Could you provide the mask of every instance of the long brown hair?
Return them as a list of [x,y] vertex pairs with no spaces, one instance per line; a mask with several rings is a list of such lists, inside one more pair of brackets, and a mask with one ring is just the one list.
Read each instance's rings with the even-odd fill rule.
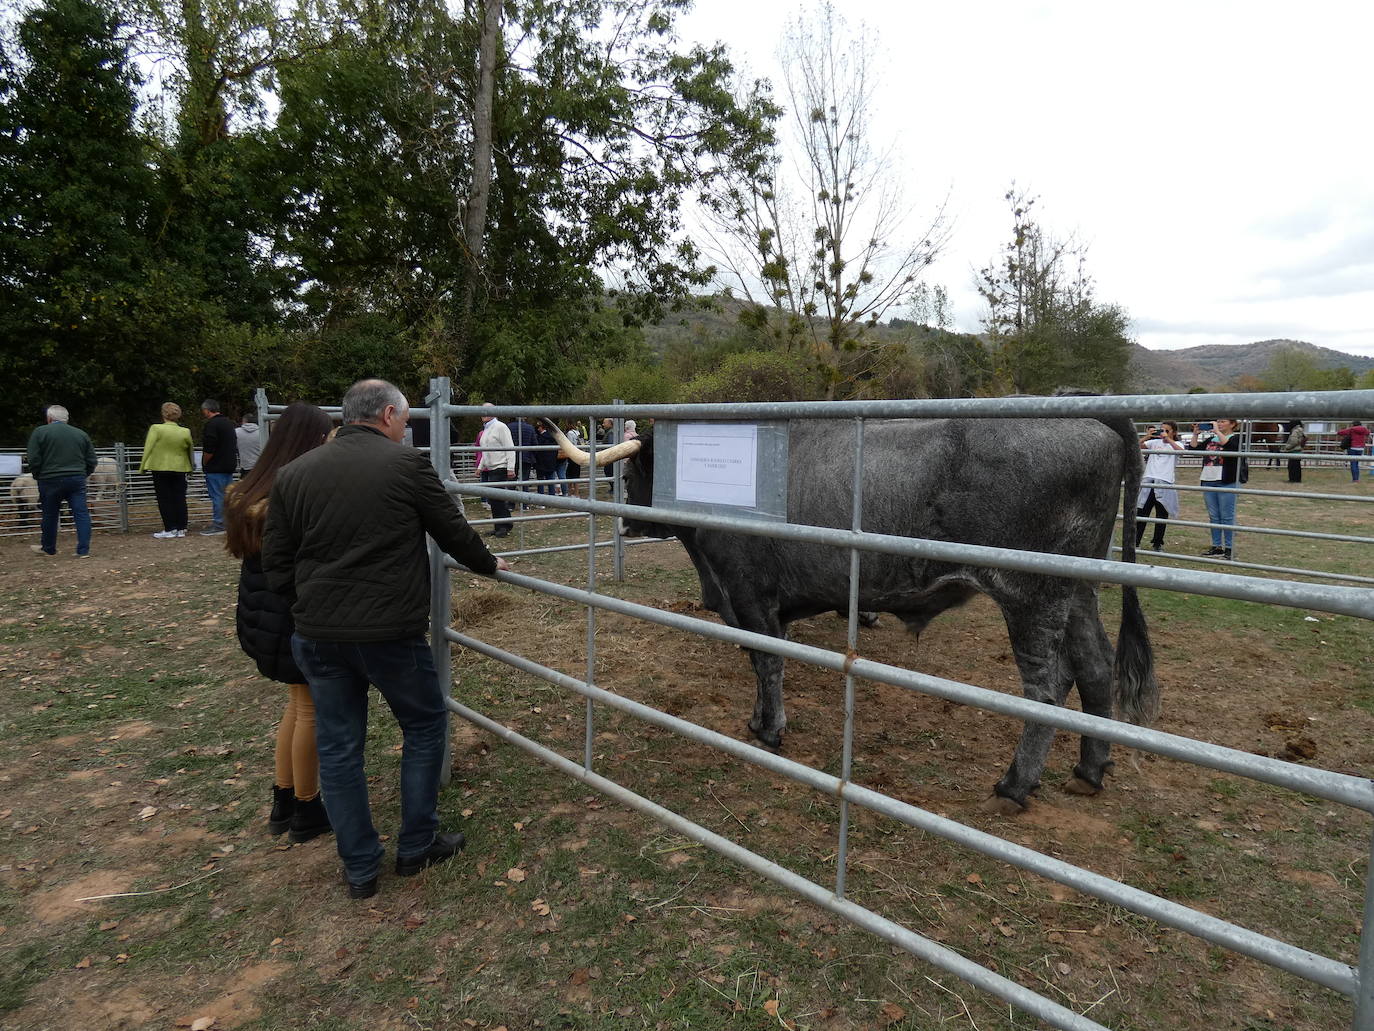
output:
[[239,482],[231,487],[225,500],[226,550],[239,559],[260,552],[267,500],[279,469],[301,455],[323,444],[332,427],[333,419],[317,406],[302,402],[292,402],[283,412],[272,431],[253,469]]

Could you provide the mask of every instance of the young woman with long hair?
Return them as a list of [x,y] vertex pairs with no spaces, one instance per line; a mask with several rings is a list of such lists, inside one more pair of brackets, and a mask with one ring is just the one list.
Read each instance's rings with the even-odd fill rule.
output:
[[236,614],[237,635],[243,651],[254,660],[263,676],[288,685],[288,700],[276,738],[273,802],[267,828],[274,835],[289,830],[291,842],[304,842],[332,830],[320,795],[314,709],[305,676],[295,666],[290,643],[294,628],[289,600],[270,590],[261,567],[262,538],[270,493],[278,471],[293,459],[325,443],[333,425],[329,415],[314,405],[296,401],[286,408],[271,433],[252,471],[230,489],[225,500],[226,550],[242,560]]

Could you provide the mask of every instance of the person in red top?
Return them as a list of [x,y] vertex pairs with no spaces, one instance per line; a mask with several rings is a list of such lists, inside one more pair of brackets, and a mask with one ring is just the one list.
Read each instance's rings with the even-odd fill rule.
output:
[[[1350,456],[1363,455],[1370,436],[1370,429],[1364,426],[1361,421],[1355,420],[1352,425],[1337,431],[1337,435]],[[1350,466],[1352,482],[1360,482],[1360,462],[1352,459]]]

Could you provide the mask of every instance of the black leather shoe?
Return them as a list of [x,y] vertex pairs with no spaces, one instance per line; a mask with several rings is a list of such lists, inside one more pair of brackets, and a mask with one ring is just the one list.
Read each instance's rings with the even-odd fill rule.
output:
[[427,851],[416,857],[408,858],[397,856],[395,871],[398,876],[406,877],[413,876],[430,866],[447,861],[464,849],[465,837],[460,831],[452,833],[439,833]]
[[378,886],[378,877],[375,876],[369,880],[359,883],[348,882],[348,894],[350,899],[357,900],[372,898],[377,894]]

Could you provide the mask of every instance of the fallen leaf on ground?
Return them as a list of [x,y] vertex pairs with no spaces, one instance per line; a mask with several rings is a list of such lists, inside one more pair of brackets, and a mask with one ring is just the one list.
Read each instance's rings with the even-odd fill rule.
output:
[[505,877],[511,881],[517,883],[523,882],[527,876],[526,872],[518,867],[508,869]]
[[883,1025],[886,1026],[897,1022],[901,1020],[905,1017],[905,1010],[894,1002],[888,1002],[881,1007],[882,1021]]

